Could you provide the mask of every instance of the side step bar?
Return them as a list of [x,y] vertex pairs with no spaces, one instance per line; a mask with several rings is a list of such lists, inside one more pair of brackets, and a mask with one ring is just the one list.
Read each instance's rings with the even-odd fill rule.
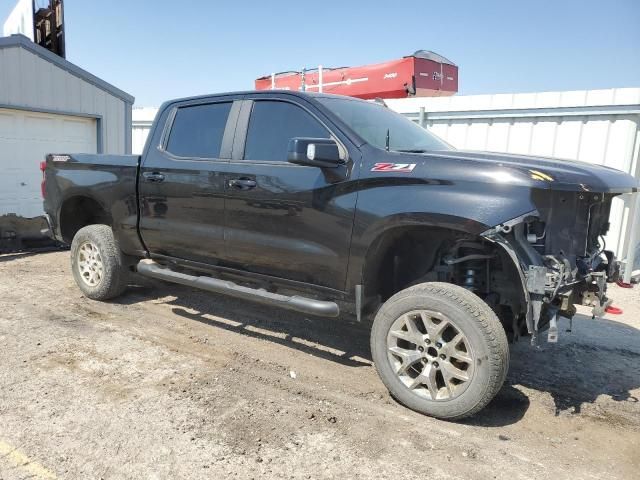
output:
[[149,259],[142,259],[137,266],[137,272],[145,276],[180,284],[212,292],[226,294],[234,297],[241,298],[300,312],[327,317],[337,317],[340,313],[338,305],[334,302],[317,300],[298,296],[288,296],[269,292],[262,289],[256,289],[238,285],[230,281],[204,276],[192,275],[174,271]]

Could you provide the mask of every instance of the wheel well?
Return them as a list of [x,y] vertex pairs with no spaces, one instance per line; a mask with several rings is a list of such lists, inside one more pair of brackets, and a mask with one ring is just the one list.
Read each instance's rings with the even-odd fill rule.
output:
[[[379,305],[396,293],[414,284],[431,281],[446,282],[462,286],[474,292],[493,308],[507,330],[515,330],[512,322],[526,312],[526,303],[517,268],[501,247],[476,235],[445,228],[426,226],[396,227],[386,232],[373,243],[367,252],[362,282],[364,295],[363,304],[365,313],[373,313]],[[459,259],[470,255],[479,256],[483,258],[449,263],[444,259]],[[467,275],[471,269],[473,274]]]
[[101,224],[112,225],[111,217],[101,205],[95,200],[89,197],[79,196],[68,198],[63,204],[60,213],[60,229],[63,240],[70,244],[78,230],[88,225],[95,224]]
[[375,241],[369,249],[367,253],[363,278],[363,287],[367,296],[378,295],[383,303],[395,293],[412,284],[416,280],[431,270],[439,250],[446,241],[461,237],[461,233],[449,229],[420,226],[399,227],[386,232]]

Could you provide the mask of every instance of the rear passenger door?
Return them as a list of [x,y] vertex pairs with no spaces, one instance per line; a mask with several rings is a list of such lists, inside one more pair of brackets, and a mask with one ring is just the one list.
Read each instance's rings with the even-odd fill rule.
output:
[[236,118],[241,103],[230,96],[206,100],[192,101],[175,105],[164,112],[146,149],[146,156],[141,167],[139,184],[140,204],[140,230],[142,238],[152,256],[173,257],[201,263],[216,264],[224,255],[225,169],[230,157]]
[[[357,150],[331,128],[327,118],[311,104],[298,97],[271,95],[247,95],[238,118],[233,154],[228,171],[226,210],[226,259],[233,267],[248,271],[340,290],[344,288],[356,197],[355,190],[352,186],[356,173],[353,167]],[[294,137],[335,138],[343,151],[348,165],[346,178],[336,180],[320,168],[287,163],[288,142]]]

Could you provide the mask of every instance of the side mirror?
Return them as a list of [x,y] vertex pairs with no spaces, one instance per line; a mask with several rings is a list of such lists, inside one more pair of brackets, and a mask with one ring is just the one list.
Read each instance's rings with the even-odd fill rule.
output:
[[323,168],[334,168],[344,164],[344,162],[340,157],[340,152],[337,144],[333,139],[313,138],[304,138],[298,137],[290,140],[288,147],[288,162],[295,164]]

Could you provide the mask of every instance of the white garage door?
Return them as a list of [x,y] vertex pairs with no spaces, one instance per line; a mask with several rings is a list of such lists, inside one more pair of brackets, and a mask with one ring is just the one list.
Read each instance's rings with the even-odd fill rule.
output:
[[35,217],[43,214],[42,200],[40,191],[41,175],[39,165],[47,153],[97,153],[97,140],[96,119],[7,109],[0,108],[0,215],[12,213],[29,218]]

